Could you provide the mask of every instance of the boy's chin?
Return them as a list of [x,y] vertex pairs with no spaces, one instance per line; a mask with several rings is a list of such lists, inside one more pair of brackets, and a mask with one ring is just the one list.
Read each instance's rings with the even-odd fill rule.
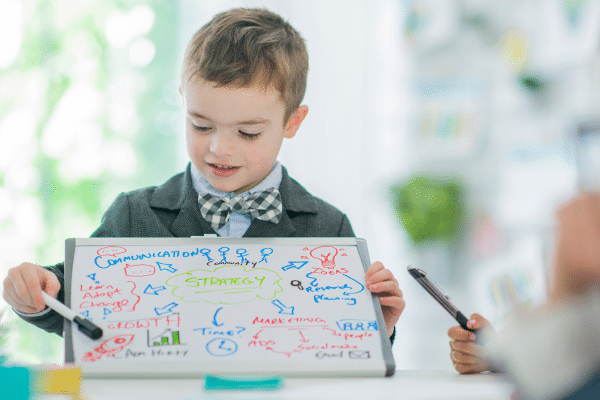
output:
[[245,185],[233,184],[223,184],[223,182],[210,182],[213,187],[218,190],[222,192],[230,193],[232,192],[237,194],[247,190]]
[[216,189],[222,192],[232,193],[238,194],[243,193],[251,189],[261,182],[261,179],[254,180],[250,182],[243,180],[237,179],[235,182],[231,177],[227,178],[215,179],[215,177],[210,178],[212,179],[208,179],[209,183]]

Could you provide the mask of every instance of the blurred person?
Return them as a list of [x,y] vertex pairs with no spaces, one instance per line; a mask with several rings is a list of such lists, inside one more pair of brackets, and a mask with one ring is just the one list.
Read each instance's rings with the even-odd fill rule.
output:
[[455,369],[460,373],[473,373],[487,371],[504,371],[515,382],[518,389],[518,399],[599,398],[600,389],[600,193],[589,192],[578,195],[557,212],[556,244],[552,262],[548,301],[541,307],[520,314],[497,336],[487,319],[475,314],[469,322],[469,328],[481,328],[489,343],[484,346],[475,343],[475,335],[457,326],[450,329],[447,334],[451,337],[451,356]]

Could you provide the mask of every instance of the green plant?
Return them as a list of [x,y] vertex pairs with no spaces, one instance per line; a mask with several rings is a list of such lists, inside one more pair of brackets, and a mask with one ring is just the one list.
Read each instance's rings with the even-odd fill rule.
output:
[[418,245],[434,241],[452,242],[457,238],[464,212],[462,203],[463,189],[459,181],[445,178],[436,178],[425,175],[418,175],[413,177],[406,182],[392,187],[391,191],[393,196],[395,212],[401,224],[414,244]]

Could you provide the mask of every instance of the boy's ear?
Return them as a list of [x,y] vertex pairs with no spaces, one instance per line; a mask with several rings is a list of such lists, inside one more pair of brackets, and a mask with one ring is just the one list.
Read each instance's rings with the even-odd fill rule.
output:
[[290,117],[285,128],[284,133],[284,137],[290,139],[294,137],[301,124],[305,118],[308,112],[308,106],[302,105],[296,109]]

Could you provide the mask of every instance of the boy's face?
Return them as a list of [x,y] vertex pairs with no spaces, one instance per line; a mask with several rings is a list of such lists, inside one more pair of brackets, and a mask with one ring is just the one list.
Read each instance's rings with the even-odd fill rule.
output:
[[243,88],[217,87],[214,83],[200,79],[190,79],[182,89],[186,114],[186,135],[187,151],[191,161],[214,188],[226,192],[242,193],[257,185],[270,173],[275,162],[284,138],[293,138],[308,110],[306,106],[300,106],[287,122],[283,120],[285,108],[279,92],[275,88],[258,85]]

